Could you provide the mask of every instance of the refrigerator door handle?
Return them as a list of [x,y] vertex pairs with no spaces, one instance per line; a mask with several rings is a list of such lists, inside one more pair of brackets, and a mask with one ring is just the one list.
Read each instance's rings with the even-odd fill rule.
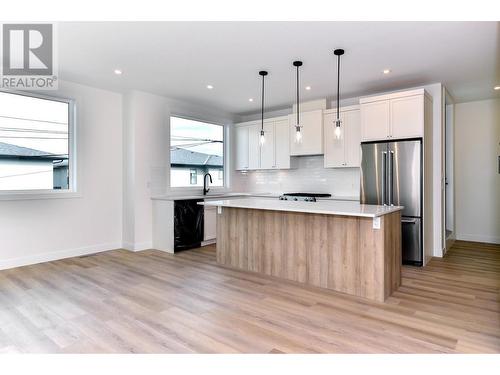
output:
[[385,207],[386,203],[386,185],[387,173],[386,169],[387,159],[387,151],[383,151],[382,154],[383,158],[382,159],[382,187],[381,185],[382,193],[382,203]]
[[416,224],[417,222],[417,220],[415,219],[402,219],[401,222],[407,224]]
[[388,204],[393,207],[393,173],[394,155],[394,151],[391,150],[390,152],[389,150],[388,169]]

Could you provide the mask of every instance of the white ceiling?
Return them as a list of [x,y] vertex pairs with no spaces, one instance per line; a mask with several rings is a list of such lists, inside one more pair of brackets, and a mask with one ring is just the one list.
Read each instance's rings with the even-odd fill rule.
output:
[[[437,82],[443,82],[457,102],[500,97],[500,91],[493,91],[493,85],[500,85],[500,22],[246,22],[242,23],[206,22],[131,22],[75,23],[71,22],[58,25],[59,51],[59,76],[63,79],[115,90],[137,89],[209,106],[236,114],[252,113],[259,110],[261,82],[257,71],[264,69],[269,71],[266,89],[266,107],[277,108],[289,105],[295,100],[295,74],[292,61],[300,58],[304,63],[301,73],[301,91],[302,101],[325,97],[334,98],[336,89],[336,68],[333,49],[342,47],[347,51],[342,60],[341,90],[343,98]],[[123,70],[123,75],[117,76],[112,72],[116,68]],[[387,76],[382,74],[384,67],[393,71]],[[213,91],[206,89],[207,84],[214,85]],[[312,91],[303,90],[306,85],[312,86]],[[251,97],[255,99],[253,103],[247,101]]]

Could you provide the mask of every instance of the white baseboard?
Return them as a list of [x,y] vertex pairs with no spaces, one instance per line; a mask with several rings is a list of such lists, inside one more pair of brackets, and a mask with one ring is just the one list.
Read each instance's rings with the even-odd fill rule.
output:
[[500,237],[494,236],[483,236],[479,235],[461,234],[457,233],[456,236],[456,240],[470,241],[475,242],[480,242],[487,243],[500,244]]
[[21,257],[0,260],[0,270],[14,268],[29,265],[74,257],[92,254],[122,248],[122,244],[118,242],[116,243],[109,243],[89,246],[66,250],[57,251]]
[[214,244],[216,243],[216,239],[211,239],[209,240],[203,241],[201,244],[201,246],[205,246],[209,245]]
[[123,244],[123,248],[127,250],[135,252],[140,251],[151,249],[153,248],[152,242],[135,243],[125,242]]

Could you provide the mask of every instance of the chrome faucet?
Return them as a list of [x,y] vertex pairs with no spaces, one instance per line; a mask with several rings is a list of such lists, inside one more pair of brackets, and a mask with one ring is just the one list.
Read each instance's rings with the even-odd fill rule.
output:
[[204,176],[204,182],[203,195],[206,195],[209,191],[210,189],[208,188],[207,177],[208,176],[210,180],[210,183],[212,183],[212,176],[208,173],[207,172]]

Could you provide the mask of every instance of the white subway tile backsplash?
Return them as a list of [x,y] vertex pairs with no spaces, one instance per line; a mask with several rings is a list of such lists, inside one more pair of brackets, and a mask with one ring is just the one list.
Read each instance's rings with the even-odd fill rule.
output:
[[296,158],[296,168],[288,170],[270,170],[239,172],[235,172],[233,179],[233,190],[247,192],[268,192],[272,193],[299,192],[329,193],[335,196],[359,196],[359,191],[360,175],[359,168],[324,168],[323,163],[323,156],[304,156]]

